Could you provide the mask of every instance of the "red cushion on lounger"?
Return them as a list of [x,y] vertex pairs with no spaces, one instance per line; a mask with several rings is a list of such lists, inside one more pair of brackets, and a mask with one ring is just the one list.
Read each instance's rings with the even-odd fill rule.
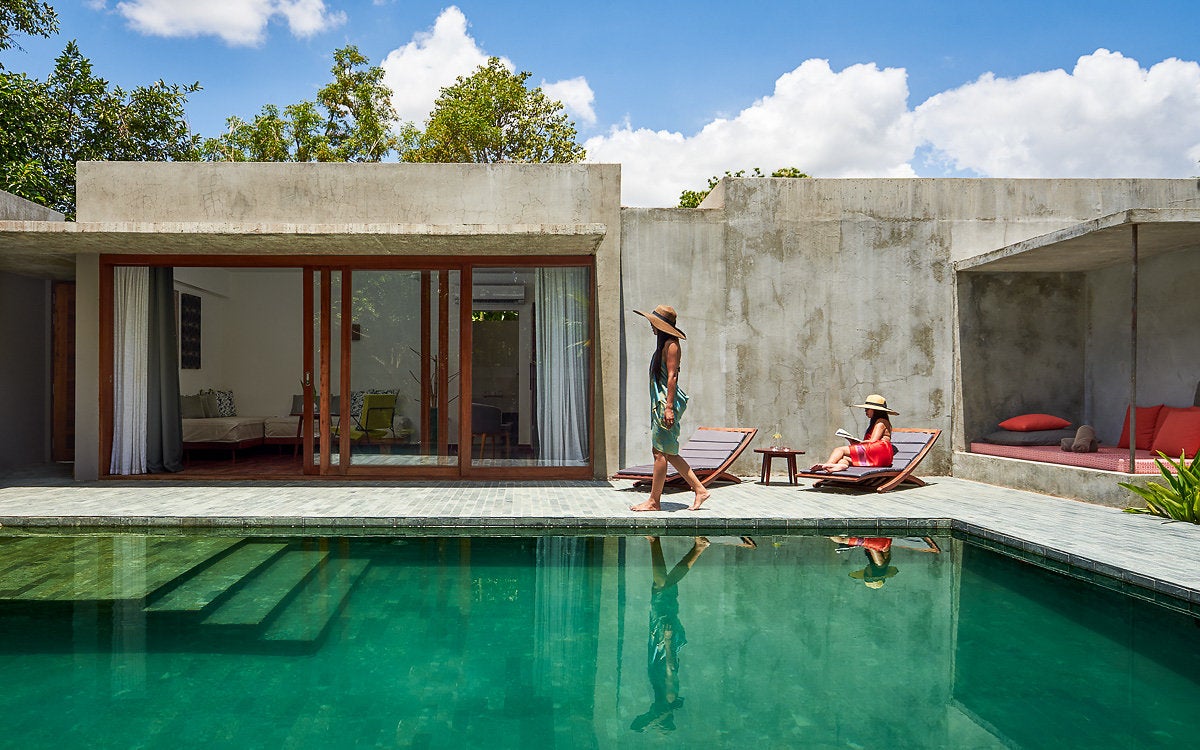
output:
[[[1163,415],[1164,406],[1160,404],[1155,406],[1137,407],[1136,419],[1137,423],[1137,432],[1136,449],[1145,450],[1150,450],[1161,419]],[[1127,409],[1120,437],[1116,446],[1128,448],[1130,443],[1129,436],[1129,411],[1127,407]]]
[[998,426],[1002,429],[1011,431],[1022,432],[1063,429],[1070,427],[1071,422],[1067,420],[1053,415],[1041,413],[1034,413],[1017,416],[1000,422]]
[[1184,408],[1164,407],[1159,427],[1154,439],[1151,451],[1156,454],[1160,452],[1172,458],[1178,458],[1181,452],[1189,457],[1195,456],[1200,449],[1200,407],[1188,407]]

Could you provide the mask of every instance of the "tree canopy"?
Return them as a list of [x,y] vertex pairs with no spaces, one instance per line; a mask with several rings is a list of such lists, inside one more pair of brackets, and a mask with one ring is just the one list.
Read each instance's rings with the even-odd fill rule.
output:
[[96,160],[157,161],[197,159],[201,139],[190,131],[184,111],[188,95],[201,89],[198,83],[179,85],[160,81],[126,91],[95,75],[91,63],[72,40],[56,60],[55,68],[44,82],[21,74],[0,72],[0,188],[66,214],[68,219],[75,218],[75,162]]
[[[12,48],[20,48],[13,38],[13,33],[18,33],[49,38],[58,31],[58,21],[56,13],[49,4],[36,2],[35,0],[0,0],[0,51]],[[0,61],[0,70],[4,70],[4,65]]]
[[378,162],[397,149],[401,143],[391,129],[397,117],[391,102],[391,90],[383,81],[383,68],[371,65],[354,45],[334,51],[333,80],[318,91],[316,101],[304,101],[287,106],[281,111],[277,105],[267,103],[249,123],[234,115],[227,119],[227,132],[219,137],[206,139],[203,146],[203,158],[213,161],[326,162]]
[[500,162],[565,163],[582,161],[586,156],[584,148],[576,142],[577,130],[565,113],[561,102],[548,98],[540,87],[527,88],[530,72],[513,73],[495,56],[469,76],[457,78],[456,83],[442,88],[424,131],[409,123],[402,130],[403,150],[400,158],[407,162],[495,163]]
[[[720,176],[713,176],[708,179],[708,189],[698,191],[690,190],[682,191],[678,207],[687,208],[696,208],[719,182],[723,178]],[[794,167],[782,167],[770,173],[769,177],[796,178],[807,178],[811,176]],[[732,172],[728,170],[724,173],[724,177],[748,177],[759,178],[768,176],[763,173],[760,168],[755,167],[751,174],[747,175],[745,169]]]

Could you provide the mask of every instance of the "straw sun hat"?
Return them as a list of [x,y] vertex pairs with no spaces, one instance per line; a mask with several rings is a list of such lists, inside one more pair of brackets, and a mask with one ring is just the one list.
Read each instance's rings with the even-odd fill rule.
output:
[[665,332],[680,339],[686,339],[685,334],[675,326],[677,318],[676,312],[672,307],[663,305],[657,305],[651,313],[635,310],[632,311],[647,318],[655,329]]
[[883,411],[893,415],[898,415],[898,412],[888,407],[886,399],[882,395],[874,394],[870,394],[866,399],[864,403],[860,404],[852,405],[852,408],[858,408],[871,409],[879,411]]

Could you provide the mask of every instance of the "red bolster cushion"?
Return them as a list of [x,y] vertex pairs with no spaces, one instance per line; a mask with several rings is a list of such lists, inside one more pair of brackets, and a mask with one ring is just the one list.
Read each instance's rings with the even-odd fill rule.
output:
[[1024,432],[1063,429],[1071,425],[1070,421],[1053,415],[1040,413],[1034,413],[1016,416],[999,423],[1000,429],[1019,432]]

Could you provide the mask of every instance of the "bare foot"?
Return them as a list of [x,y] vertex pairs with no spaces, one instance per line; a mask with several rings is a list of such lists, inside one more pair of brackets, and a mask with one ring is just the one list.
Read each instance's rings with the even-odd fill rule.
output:
[[694,547],[701,551],[705,549],[710,546],[711,542],[706,537],[702,536],[694,537]]
[[697,493],[693,503],[690,507],[690,510],[694,511],[699,509],[704,502],[710,497],[710,493],[706,492],[702,494]]
[[659,500],[649,499],[641,503],[630,507],[630,511],[657,511],[661,510]]

